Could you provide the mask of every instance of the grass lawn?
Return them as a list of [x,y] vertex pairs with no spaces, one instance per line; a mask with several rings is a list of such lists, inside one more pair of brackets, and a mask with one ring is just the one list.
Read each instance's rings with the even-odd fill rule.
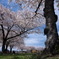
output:
[[[35,54],[29,53],[31,54],[27,53],[25,54],[0,54],[0,59],[39,59],[41,58],[37,58]],[[54,57],[49,57],[45,59],[59,59],[59,56],[52,56]],[[39,57],[39,56],[38,55],[38,57]],[[33,57],[35,58],[32,58]]]
[[31,59],[32,54],[0,54],[0,59]]

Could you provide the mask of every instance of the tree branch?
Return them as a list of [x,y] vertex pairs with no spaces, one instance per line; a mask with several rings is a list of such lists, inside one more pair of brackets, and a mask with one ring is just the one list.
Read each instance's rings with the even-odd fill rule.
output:
[[14,24],[7,30],[6,39],[10,31],[14,25]]
[[36,16],[38,10],[42,2],[42,0],[41,0],[39,4],[38,5],[37,9],[36,9],[34,17],[35,16]]
[[21,35],[28,31],[29,30],[21,32],[19,32],[21,33],[14,36],[10,36],[12,37],[7,38],[7,40],[13,38]]
[[[28,29],[20,32],[21,33],[14,36],[10,36],[12,37],[6,38],[8,39],[6,40],[11,39],[15,37],[19,36],[25,33],[30,30],[33,30],[35,28],[30,28],[32,29]],[[37,28],[39,27],[34,27]]]
[[5,38],[5,34],[3,25],[1,25],[2,30],[3,38]]

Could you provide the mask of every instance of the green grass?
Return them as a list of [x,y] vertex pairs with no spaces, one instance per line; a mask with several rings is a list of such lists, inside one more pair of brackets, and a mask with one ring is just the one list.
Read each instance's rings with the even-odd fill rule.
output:
[[[0,59],[40,59],[40,55],[38,54],[27,53],[23,53],[21,54],[0,54]],[[46,58],[44,59],[59,59],[59,56],[55,56]]]
[[31,59],[32,54],[0,54],[0,59]]

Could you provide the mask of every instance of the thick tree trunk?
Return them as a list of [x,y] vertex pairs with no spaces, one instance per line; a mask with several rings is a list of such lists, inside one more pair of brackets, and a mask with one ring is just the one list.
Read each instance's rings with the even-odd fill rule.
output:
[[45,0],[45,5],[44,12],[44,16],[46,19],[46,27],[44,31],[45,35],[46,33],[47,39],[45,43],[46,47],[46,48],[49,52],[53,54],[55,52],[53,52],[55,49],[55,45],[58,39],[58,35],[56,26],[57,16],[56,14],[55,16],[54,7],[54,0]]
[[8,48],[10,41],[7,41],[6,44],[6,50],[7,52]]
[[7,52],[5,50],[5,45],[7,40],[5,39],[3,39],[2,50],[3,53]]

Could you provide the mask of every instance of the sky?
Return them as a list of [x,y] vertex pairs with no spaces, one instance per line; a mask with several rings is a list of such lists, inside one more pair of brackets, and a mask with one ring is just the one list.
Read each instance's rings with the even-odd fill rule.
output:
[[[38,33],[29,34],[27,39],[26,37],[24,40],[24,41],[27,46],[31,46],[40,47],[45,47],[45,42],[47,39],[45,34],[44,36],[44,31],[43,33],[37,34]],[[8,6],[8,0],[0,0],[1,5],[2,4],[6,7],[8,8],[12,6],[13,5],[14,7],[14,1],[12,2],[10,6]],[[55,11],[55,12],[58,16],[59,19],[59,13],[57,6],[56,8],[57,3],[54,4],[56,5],[54,5],[56,10]],[[19,7],[16,3],[15,5],[16,7],[15,8],[13,7],[12,11],[17,12]],[[58,35],[59,33],[59,20],[58,20],[56,24],[57,24],[57,25]],[[44,30],[45,26],[46,25],[41,26],[41,30],[45,31]],[[20,5],[20,10],[22,10],[21,6]],[[3,3],[1,3],[1,2],[2,2]]]

